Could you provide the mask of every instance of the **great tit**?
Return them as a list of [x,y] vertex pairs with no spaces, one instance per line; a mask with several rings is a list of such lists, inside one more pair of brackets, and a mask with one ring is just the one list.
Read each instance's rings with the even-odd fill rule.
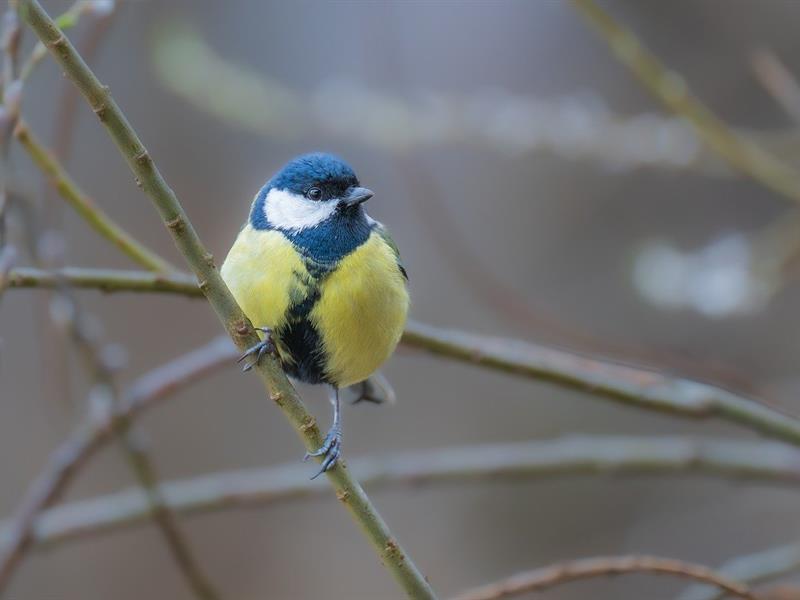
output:
[[367,380],[393,352],[403,332],[408,309],[407,274],[400,260],[398,249],[385,227],[367,214],[363,204],[373,196],[372,190],[362,187],[352,168],[340,158],[326,153],[311,153],[291,160],[259,190],[252,204],[249,217],[230,250],[220,272],[248,318],[265,334],[264,340],[242,356],[255,358],[245,369],[253,365],[267,352],[275,350],[287,375],[302,382],[328,385],[333,409],[333,423],[320,448],[305,455],[323,457],[318,475],[333,467],[340,455],[342,436],[339,389],[357,384],[368,390]]

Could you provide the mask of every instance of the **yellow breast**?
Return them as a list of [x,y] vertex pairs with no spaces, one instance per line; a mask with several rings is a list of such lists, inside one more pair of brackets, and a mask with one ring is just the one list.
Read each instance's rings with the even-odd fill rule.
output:
[[248,224],[241,231],[221,268],[221,275],[244,312],[255,326],[265,326],[277,331],[285,322],[287,312],[293,302],[302,301],[306,293],[297,274],[307,274],[301,257],[289,240],[279,232],[256,230]]
[[326,355],[326,372],[341,388],[361,381],[378,369],[394,350],[403,332],[409,304],[409,298],[404,279],[397,265],[396,257],[382,237],[373,232],[368,240],[343,259],[337,268],[322,281],[320,297],[311,313],[311,317],[321,335]]
[[[258,326],[268,326],[277,331],[286,323],[290,308],[306,299],[313,287],[318,286],[319,296],[308,318],[320,336],[327,379],[341,388],[366,379],[391,355],[400,339],[405,323],[409,302],[405,281],[398,268],[395,255],[380,235],[373,233],[367,241],[342,259],[333,271],[321,275],[318,281],[310,275],[301,256],[290,241],[279,232],[255,230],[248,224],[239,235],[221,269],[221,273],[234,296],[252,322]],[[279,335],[276,343],[281,351]]]

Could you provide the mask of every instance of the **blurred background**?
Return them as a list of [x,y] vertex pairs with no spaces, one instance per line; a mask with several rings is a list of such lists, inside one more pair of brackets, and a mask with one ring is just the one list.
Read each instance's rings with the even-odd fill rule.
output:
[[[205,242],[221,262],[244,219],[255,191],[290,157],[311,150],[333,151],[352,163],[363,183],[377,192],[368,210],[391,229],[410,276],[413,318],[431,324],[487,334],[527,339],[701,379],[755,395],[790,412],[798,412],[800,325],[795,309],[800,296],[790,251],[768,236],[796,209],[791,202],[726,169],[679,120],[664,112],[565,1],[449,2],[131,0],[119,5],[90,62],[136,128]],[[602,554],[649,553],[717,565],[730,557],[793,541],[800,535],[796,493],[788,488],[699,478],[636,476],[449,484],[376,491],[372,497],[403,544],[443,595],[557,560]],[[713,422],[693,423],[621,407],[589,396],[460,365],[401,348],[384,370],[399,395],[396,405],[345,408],[345,456],[356,457],[452,445],[544,439],[566,434],[705,434],[747,438],[751,434]],[[778,145],[788,161],[800,157],[797,122],[768,86],[770,64],[800,74],[796,28],[800,4],[791,0],[612,1],[601,5],[626,24],[729,124]],[[397,598],[399,590],[332,493],[319,498],[195,516],[181,520],[201,562],[226,599]],[[0,305],[0,512],[10,514],[50,453],[86,412],[87,381],[63,336],[49,324],[44,291],[9,290]],[[265,397],[259,381],[230,366],[151,411],[140,422],[163,480],[238,468],[299,462],[303,449],[282,416]],[[191,598],[154,526],[147,525],[34,553],[15,576],[10,599]],[[104,295],[80,291],[81,304],[104,324],[104,339],[124,345],[126,381],[219,335],[221,327],[205,302],[164,295]],[[80,101],[67,165],[74,179],[114,218],[177,265],[183,262],[101,126]],[[48,227],[62,229],[70,266],[133,268],[46,188],[18,147],[12,154],[17,176],[36,198]],[[68,84],[49,58],[25,85],[23,115],[40,137],[57,144]],[[673,597],[684,583],[638,576],[569,585],[540,595],[558,600]],[[127,488],[134,483],[118,449],[110,445],[82,473],[66,499],[75,500]],[[323,390],[305,387],[301,393],[322,423],[330,418]],[[94,34],[91,16],[69,33],[76,42]],[[54,15],[69,5],[50,0],[42,4]]]

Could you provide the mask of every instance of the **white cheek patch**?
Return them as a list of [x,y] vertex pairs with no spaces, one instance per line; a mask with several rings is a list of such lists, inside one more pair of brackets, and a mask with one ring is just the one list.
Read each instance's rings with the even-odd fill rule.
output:
[[271,189],[267,195],[264,204],[264,210],[267,221],[274,227],[289,230],[300,230],[316,226],[332,215],[336,208],[338,200],[314,201],[285,190]]

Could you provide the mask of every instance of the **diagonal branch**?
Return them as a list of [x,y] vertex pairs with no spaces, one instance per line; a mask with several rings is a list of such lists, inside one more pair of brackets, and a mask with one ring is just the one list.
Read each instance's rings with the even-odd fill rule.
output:
[[[108,348],[101,343],[98,329],[90,325],[90,316],[85,313],[62,283],[56,298],[67,306],[54,313],[70,337],[93,381],[89,398],[90,419],[99,418],[109,421],[112,430],[118,440],[130,467],[144,494],[148,514],[158,527],[169,550],[188,586],[199,600],[219,600],[219,595],[195,557],[172,512],[161,494],[155,464],[133,428],[133,421],[128,418],[108,418],[113,414],[119,395],[115,374],[119,365],[109,359]],[[0,585],[5,584],[11,572],[6,571]]]
[[[623,404],[683,417],[699,419],[718,418],[800,446],[800,420],[756,400],[707,384],[637,367],[590,358],[574,353],[528,342],[445,329],[409,320],[401,343],[409,347],[422,349],[441,357],[552,384]],[[193,297],[200,296],[201,292],[188,276],[180,273],[160,275],[132,271],[68,268],[59,272],[75,287],[94,288],[109,292],[133,291],[173,293]],[[21,268],[10,271],[9,282],[11,288],[36,287],[52,287],[56,280],[46,273],[31,268]]]
[[161,272],[176,271],[175,267],[142,244],[104,212],[75,184],[58,161],[30,130],[25,122],[20,119],[14,130],[14,135],[38,167],[47,177],[51,184],[70,205],[96,232],[116,246],[136,263],[150,270]]
[[800,203],[800,172],[763,148],[756,142],[734,132],[691,92],[684,78],[664,65],[642,45],[635,35],[620,25],[593,0],[571,0],[572,4],[589,25],[598,32],[618,60],[630,70],[647,90],[671,111],[685,119],[703,141],[733,168],[749,176],[767,188],[792,200]]
[[154,462],[148,453],[135,437],[131,421],[117,420],[115,431],[121,442],[128,461],[139,483],[144,496],[147,516],[156,523],[172,556],[191,590],[200,600],[218,600],[220,596],[194,555],[187,539],[179,527],[174,513],[164,497],[159,482]]
[[[200,288],[237,346],[244,349],[257,343],[259,339],[248,320],[230,293],[215,266],[212,255],[205,248],[173,192],[169,187],[137,135],[112,97],[107,87],[102,85],[69,41],[36,0],[20,0],[20,14],[44,44],[87,101],[127,161],[139,184],[152,201],[198,280]],[[351,476],[343,462],[326,473],[338,496],[361,527],[382,560],[409,597],[429,599],[436,598],[433,590],[411,559],[401,547],[361,487]],[[272,398],[282,410],[309,450],[317,448],[321,441],[320,433],[313,418],[304,406],[274,357],[269,357],[256,369]]]
[[560,563],[515,575],[504,580],[461,593],[451,600],[499,600],[546,589],[569,582],[582,579],[637,573],[665,574],[710,584],[731,595],[746,600],[758,600],[747,586],[729,579],[723,575],[704,566],[672,559],[649,556],[632,555],[628,556],[589,558]]
[[[616,436],[568,436],[550,440],[505,444],[455,447],[355,459],[348,465],[364,484],[373,489],[450,484],[475,481],[528,480],[581,475],[697,475],[800,485],[800,450],[772,442],[742,442],[674,437],[653,438]],[[176,513],[187,515],[258,505],[266,505],[322,495],[327,491],[322,482],[309,480],[306,471],[294,464],[280,466],[220,472],[185,480],[162,483],[159,489],[168,506]],[[138,488],[51,508],[37,518],[33,528],[34,544],[48,547],[80,538],[113,532],[125,527],[146,523],[149,517],[147,501]],[[795,546],[792,559],[796,568],[800,552]],[[0,541],[8,535],[7,529],[0,526]]]
[[7,530],[7,535],[0,551],[0,581],[7,581],[32,544],[33,528],[39,514],[61,497],[75,476],[98,449],[113,438],[116,427],[121,423],[129,423],[141,412],[175,391],[230,361],[231,345],[227,338],[218,338],[210,343],[145,375],[132,384],[112,413],[105,420],[90,420],[78,427],[68,439],[52,453],[43,471],[26,492],[14,517]]

